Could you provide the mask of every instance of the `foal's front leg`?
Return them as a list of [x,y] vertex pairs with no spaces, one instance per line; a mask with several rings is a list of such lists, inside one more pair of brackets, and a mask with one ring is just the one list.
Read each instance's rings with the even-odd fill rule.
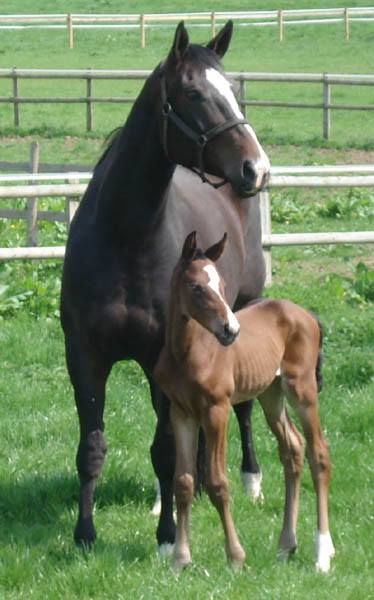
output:
[[175,494],[177,513],[177,523],[175,544],[173,556],[173,566],[176,571],[180,571],[188,565],[191,561],[191,557],[189,545],[189,527],[190,511],[194,493],[194,475],[196,467],[196,460],[198,437],[198,425],[195,420],[179,412],[178,409],[172,406],[170,413],[175,439],[176,451],[175,488]]
[[227,398],[223,402],[209,407],[203,418],[203,426],[206,437],[207,472],[206,479],[206,486],[211,501],[216,508],[221,518],[225,536],[225,546],[227,557],[233,567],[240,568],[245,560],[245,553],[239,541],[231,515],[229,507],[229,493],[225,461],[227,424],[230,405]]

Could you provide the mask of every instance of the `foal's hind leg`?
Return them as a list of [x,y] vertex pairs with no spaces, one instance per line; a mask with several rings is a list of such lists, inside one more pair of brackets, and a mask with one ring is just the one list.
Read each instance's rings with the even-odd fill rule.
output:
[[303,466],[303,441],[298,431],[291,421],[284,406],[280,381],[276,379],[273,383],[259,398],[268,423],[278,442],[279,456],[284,468],[285,482],[285,501],[283,525],[279,541],[279,557],[284,558],[295,551],[297,546],[296,533],[299,500],[300,478]]
[[307,444],[307,454],[317,499],[317,522],[316,545],[316,570],[324,572],[330,571],[330,561],[335,552],[329,530],[328,515],[328,490],[331,471],[331,466],[328,448],[320,427],[317,403],[317,391],[313,372],[310,385],[306,382],[299,386],[294,384],[290,400],[300,419],[303,429]]
[[227,427],[229,408],[228,400],[218,405],[214,405],[209,408],[204,415],[202,424],[206,435],[207,474],[206,479],[206,486],[211,501],[216,508],[221,518],[225,536],[225,548],[228,559],[234,567],[241,567],[245,559],[245,553],[239,541],[231,515],[229,507],[229,493],[225,462]]
[[240,431],[242,452],[241,479],[247,495],[254,503],[259,500],[263,501],[263,495],[261,489],[262,474],[258,465],[255,454],[252,434],[251,419],[254,402],[254,400],[251,400],[234,405],[234,411],[236,415]]
[[96,354],[84,347],[78,338],[66,335],[66,357],[69,374],[73,385],[80,426],[80,439],[76,459],[76,463],[80,481],[79,508],[78,520],[74,532],[75,542],[90,545],[96,537],[92,514],[93,508],[93,497],[97,479],[101,471],[107,449],[103,433],[104,427],[103,416],[105,397],[105,385],[111,366]]

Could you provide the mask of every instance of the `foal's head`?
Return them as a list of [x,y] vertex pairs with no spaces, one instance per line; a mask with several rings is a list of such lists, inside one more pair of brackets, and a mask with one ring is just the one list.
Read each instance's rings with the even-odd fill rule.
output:
[[173,44],[168,56],[161,69],[161,84],[163,99],[162,136],[165,149],[171,161],[198,170],[203,179],[202,173],[210,173],[230,183],[239,197],[247,197],[256,194],[267,182],[270,166],[268,158],[260,144],[254,131],[247,122],[241,112],[231,86],[220,64],[221,59],[229,47],[233,26],[230,20],[219,33],[205,46],[190,44],[187,32],[182,21],[177,27]]
[[175,270],[173,284],[178,287],[178,295],[179,307],[187,318],[193,318],[214,335],[222,345],[226,346],[232,343],[238,335],[240,327],[238,321],[227,303],[224,291],[225,285],[223,279],[217,270],[215,264],[220,257],[224,249],[227,237],[226,232],[220,241],[210,247],[204,252],[197,247],[195,231],[187,236],[184,244],[181,258]]

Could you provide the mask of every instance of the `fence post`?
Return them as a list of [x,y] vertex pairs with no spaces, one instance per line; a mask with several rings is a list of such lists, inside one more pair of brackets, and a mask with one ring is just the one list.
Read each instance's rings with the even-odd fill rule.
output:
[[216,32],[215,11],[214,13],[214,10],[211,14],[211,31],[212,39],[215,36]]
[[283,41],[284,31],[284,23],[283,12],[282,10],[278,10],[278,18],[279,36],[279,42],[281,42]]
[[240,78],[239,83],[239,104],[241,108],[241,110],[244,116],[245,119],[246,117],[246,108],[247,108],[245,103],[246,97],[246,81],[242,78]]
[[349,14],[349,10],[350,9],[346,8],[344,10],[344,15],[345,33],[345,40],[348,41],[349,41],[350,37],[350,31]]
[[68,47],[71,49],[73,49],[74,42],[73,29],[73,19],[71,14],[69,13],[67,16],[67,23],[68,43]]
[[[38,210],[37,205],[38,201],[36,197],[28,198],[27,205],[27,246],[37,246],[37,216]],[[39,166],[39,146],[38,142],[32,142],[30,148],[30,173],[37,173]]]
[[[261,228],[262,236],[266,236],[271,234],[271,215],[270,198],[268,189],[267,188],[259,193],[260,208],[261,222]],[[271,247],[266,245],[263,249],[263,253],[265,262],[265,274],[266,272],[265,285],[272,283],[272,270]]]
[[14,67],[12,76],[13,82],[13,95],[14,117],[14,124],[17,128],[19,125],[19,106],[18,85],[18,79],[16,67]]
[[146,15],[142,14],[140,16],[140,24],[141,42],[141,48],[145,48],[145,16]]
[[330,119],[331,112],[329,106],[331,99],[331,89],[330,84],[328,81],[328,77],[326,73],[324,73],[323,88],[323,136],[326,140],[330,139],[331,127],[331,117]]
[[[93,125],[93,114],[92,91],[92,78],[89,74],[86,81],[86,96],[87,100],[86,107],[86,130],[88,131],[92,131]],[[89,70],[92,68],[88,68]]]
[[[67,231],[69,231],[70,225],[76,211],[78,207],[79,203],[75,198],[74,196],[70,197],[71,196],[67,196],[66,198],[65,213],[66,217]],[[67,183],[72,184],[79,183],[79,180],[76,178],[69,178],[68,180],[67,178]]]

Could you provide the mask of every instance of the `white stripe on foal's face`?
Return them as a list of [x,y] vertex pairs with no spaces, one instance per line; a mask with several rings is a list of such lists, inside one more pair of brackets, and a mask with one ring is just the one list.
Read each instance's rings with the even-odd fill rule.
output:
[[235,335],[237,334],[240,328],[239,322],[224,299],[220,291],[219,287],[220,277],[216,269],[213,265],[206,265],[203,269],[207,274],[209,278],[208,285],[214,293],[216,293],[225,306],[227,314],[228,325],[231,333]]
[[[243,119],[244,117],[237,102],[229,81],[216,69],[210,67],[205,70],[206,78],[227,101],[233,112],[236,117]],[[263,175],[270,170],[270,163],[268,158],[257,138],[256,133],[249,124],[245,124],[244,126],[247,130],[255,143],[259,157],[254,166],[258,173],[256,184],[258,186],[262,179]]]

